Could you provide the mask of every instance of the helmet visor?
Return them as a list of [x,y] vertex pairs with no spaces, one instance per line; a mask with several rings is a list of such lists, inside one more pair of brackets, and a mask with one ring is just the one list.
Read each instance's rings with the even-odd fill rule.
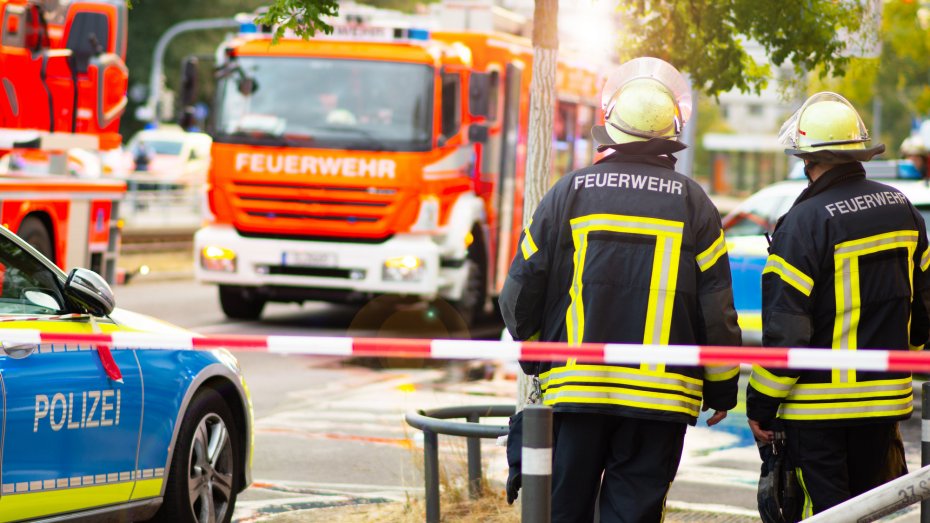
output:
[[675,99],[681,119],[682,127],[688,120],[692,112],[692,105],[691,90],[687,80],[678,70],[668,63],[660,59],[651,57],[641,57],[626,62],[613,72],[606,81],[601,94],[601,108],[606,113],[612,108],[611,104],[617,93],[623,86],[635,79],[647,78],[655,80],[665,86]]
[[[790,149],[810,151],[820,149],[845,149],[852,145],[861,144],[870,140],[869,134],[858,113],[848,100],[834,92],[820,92],[810,97],[781,127],[778,137],[779,143]],[[838,115],[837,127],[826,132],[821,127],[830,124],[831,116]],[[813,113],[827,111],[821,118],[804,118],[809,109]],[[852,117],[853,121],[841,121],[847,117]],[[814,119],[813,125],[804,121]],[[805,124],[815,128],[804,129]]]

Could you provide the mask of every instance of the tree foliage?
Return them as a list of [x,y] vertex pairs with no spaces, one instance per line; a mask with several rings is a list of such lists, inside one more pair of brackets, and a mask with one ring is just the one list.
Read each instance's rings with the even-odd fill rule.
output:
[[[690,75],[696,86],[711,96],[736,88],[744,92],[761,92],[773,74],[772,66],[792,65],[799,75],[818,67],[822,74],[843,75],[850,59],[842,53],[847,45],[842,36],[859,30],[866,8],[855,1],[815,0],[780,2],[751,0],[636,0],[622,3],[620,11],[625,26],[621,31],[620,53],[622,61],[637,56],[654,56],[664,59]],[[758,63],[746,50],[746,39],[754,40],[765,49],[771,64]]]
[[324,18],[338,15],[338,0],[275,0],[268,8],[256,21],[276,28],[274,38],[276,39],[284,35],[288,30],[304,38],[308,38],[319,32],[330,34],[333,29]]
[[[918,2],[884,2],[881,30],[881,55],[878,59],[856,58],[852,59],[844,76],[835,75],[813,82],[810,87],[811,91],[832,90],[843,94],[859,109],[862,116],[878,139],[886,144],[889,156],[896,156],[901,142],[911,131],[912,122],[930,117],[930,63],[926,58],[930,53],[930,8]],[[877,98],[881,103],[880,122],[876,122],[872,104]]]

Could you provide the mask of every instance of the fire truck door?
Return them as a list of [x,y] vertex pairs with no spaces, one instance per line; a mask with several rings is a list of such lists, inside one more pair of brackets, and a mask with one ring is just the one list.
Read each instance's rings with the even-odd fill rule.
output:
[[520,218],[514,216],[517,158],[520,132],[522,67],[512,63],[507,65],[504,80],[503,128],[501,133],[502,149],[500,168],[500,175],[497,187],[498,214],[497,227],[498,246],[496,289],[500,290],[506,277],[513,254],[514,234],[514,222]]

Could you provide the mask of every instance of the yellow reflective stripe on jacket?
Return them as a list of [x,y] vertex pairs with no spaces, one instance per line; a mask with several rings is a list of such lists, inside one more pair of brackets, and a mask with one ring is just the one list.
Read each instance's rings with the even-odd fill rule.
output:
[[[128,502],[134,489],[150,493],[149,497],[159,496],[164,478],[130,481],[111,484],[20,493],[3,493],[0,497],[0,522],[12,521],[58,515],[65,513]],[[142,496],[133,495],[131,499],[142,499]]]
[[806,296],[810,296],[813,289],[813,279],[789,263],[781,257],[774,254],[770,254],[767,259],[763,274],[770,273],[776,274],[786,283],[790,285]]
[[[608,214],[593,214],[571,219],[571,224],[575,254],[573,258],[574,270],[570,291],[570,304],[566,312],[567,341],[574,346],[584,341],[583,274],[588,243],[588,235],[592,232],[609,232],[653,236],[656,240],[646,315],[643,343],[663,345],[668,344],[671,328],[673,306],[677,283],[684,222],[654,218]],[[655,370],[665,368],[659,364]]]
[[749,383],[753,388],[769,397],[778,398],[783,398],[787,397],[798,378],[794,377],[783,377],[775,375],[759,365],[753,365],[752,372],[750,376]]
[[594,404],[623,406],[680,413],[698,417],[701,400],[678,394],[672,394],[643,391],[621,387],[608,387],[577,385],[567,385],[546,391],[543,395],[543,404],[548,405],[555,405],[568,403],[575,404]]
[[538,252],[538,248],[531,234],[529,226],[532,224],[532,220],[524,230],[524,239],[521,245],[521,249],[524,259],[527,260],[534,254]]
[[925,272],[930,268],[930,247],[924,251],[921,257],[920,266],[921,270]]
[[[834,323],[832,349],[837,350],[856,350],[858,346],[857,334],[860,318],[861,303],[859,261],[861,256],[894,249],[907,249],[909,287],[913,296],[913,284],[914,258],[917,246],[918,231],[904,230],[885,233],[839,243],[834,246],[834,279],[836,314]],[[834,382],[845,383],[852,383],[856,381],[856,371],[835,369],[832,372]]]
[[839,402],[782,403],[779,408],[778,417],[787,420],[811,420],[848,419],[903,416],[912,412],[913,395],[900,398],[867,401]]
[[911,377],[892,380],[863,381],[852,383],[813,383],[795,384],[785,401],[841,400],[858,399],[862,400],[892,396],[900,396],[912,394],[912,384]]
[[724,231],[721,229],[719,237],[711,246],[696,257],[696,261],[701,271],[704,272],[711,268],[727,251],[727,248],[724,235]]
[[640,368],[593,365],[577,365],[556,367],[540,375],[540,385],[543,391],[550,387],[567,383],[584,384],[613,384],[652,388],[701,396],[703,388],[702,380],[679,374],[658,371],[644,370]]
[[726,381],[738,375],[740,371],[740,367],[737,365],[735,366],[705,366],[704,371],[704,379],[708,381]]

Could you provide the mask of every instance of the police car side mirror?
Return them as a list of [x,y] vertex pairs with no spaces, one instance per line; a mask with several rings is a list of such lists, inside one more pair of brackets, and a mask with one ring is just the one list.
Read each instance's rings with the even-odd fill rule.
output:
[[105,316],[111,313],[115,306],[115,298],[111,289],[105,280],[95,272],[81,268],[75,268],[69,274],[65,284],[64,293],[70,312],[87,313],[97,316]]

